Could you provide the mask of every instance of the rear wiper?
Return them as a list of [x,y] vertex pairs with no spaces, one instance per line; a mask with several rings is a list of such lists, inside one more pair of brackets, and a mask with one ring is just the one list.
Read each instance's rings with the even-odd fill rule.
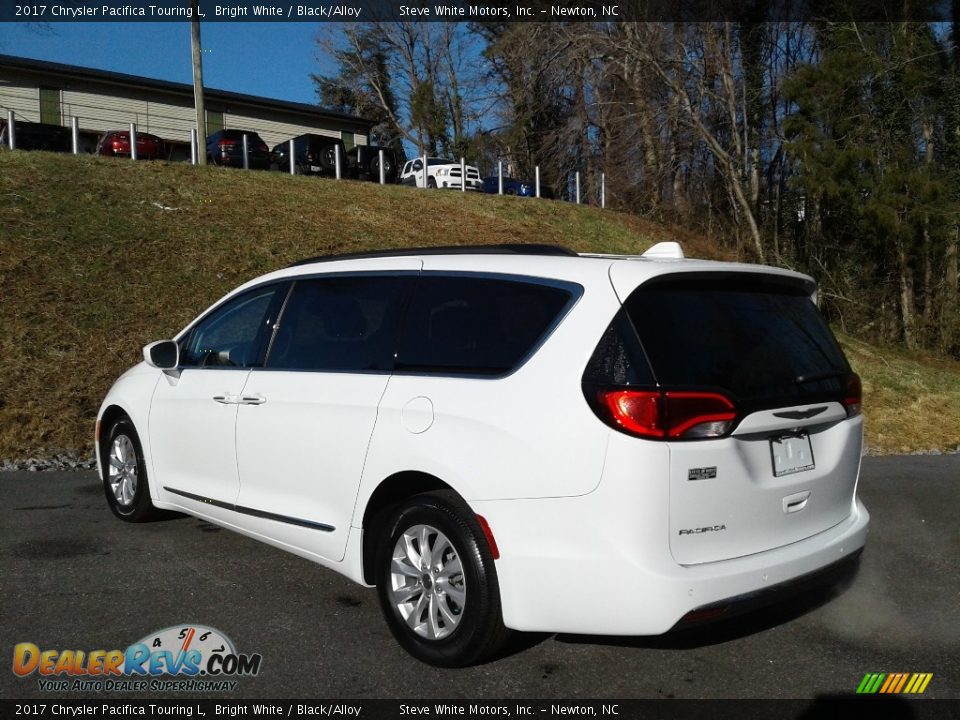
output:
[[830,371],[800,375],[795,378],[794,382],[797,384],[803,384],[828,379],[848,376],[850,373],[847,371],[837,370],[835,371]]

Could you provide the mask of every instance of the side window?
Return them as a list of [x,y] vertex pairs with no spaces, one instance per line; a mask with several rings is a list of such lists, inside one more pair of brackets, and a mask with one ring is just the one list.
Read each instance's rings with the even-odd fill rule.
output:
[[406,174],[410,172],[412,163],[411,162],[407,162],[404,166],[403,171],[402,169],[402,174]]
[[566,289],[516,280],[466,277],[425,276],[420,278],[411,300],[399,348],[396,369],[400,371],[482,375],[499,375],[513,370],[535,348],[570,301],[573,293]]
[[388,371],[392,369],[400,317],[415,276],[345,276],[297,281],[284,310],[266,362],[266,368],[282,370],[349,371]]
[[256,367],[262,365],[265,346],[279,305],[288,286],[284,283],[253,289],[227,302],[198,323],[181,344],[181,365],[185,367]]

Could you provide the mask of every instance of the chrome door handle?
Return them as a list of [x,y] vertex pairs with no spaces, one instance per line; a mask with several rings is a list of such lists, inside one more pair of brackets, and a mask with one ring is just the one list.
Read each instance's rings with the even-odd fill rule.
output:
[[239,401],[237,397],[233,395],[227,394],[223,394],[219,395],[216,395],[212,397],[213,400],[221,404],[237,404]]
[[262,404],[266,402],[266,398],[261,395],[244,395],[238,400],[239,404],[252,405],[258,405]]

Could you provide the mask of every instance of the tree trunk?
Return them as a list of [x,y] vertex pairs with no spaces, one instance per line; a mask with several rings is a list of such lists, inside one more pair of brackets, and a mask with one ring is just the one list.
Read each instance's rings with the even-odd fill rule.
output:
[[897,253],[899,268],[900,305],[901,321],[904,343],[909,350],[915,350],[917,346],[916,337],[914,298],[914,284],[913,277],[902,241],[897,240]]
[[945,244],[944,259],[944,279],[943,294],[941,306],[941,348],[943,352],[950,353],[955,352],[960,328],[960,307],[958,307],[958,235],[960,235],[960,225],[954,227]]

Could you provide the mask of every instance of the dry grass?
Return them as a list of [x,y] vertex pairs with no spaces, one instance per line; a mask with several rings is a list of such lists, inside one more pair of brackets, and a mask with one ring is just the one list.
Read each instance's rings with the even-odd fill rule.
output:
[[[628,215],[557,202],[420,190],[265,173],[193,168],[182,164],[140,163],[39,153],[0,152],[0,378],[0,457],[21,457],[49,449],[88,449],[96,410],[108,387],[123,369],[138,361],[142,344],[173,334],[210,303],[242,281],[307,256],[394,247],[505,242],[558,242],[579,251],[637,253],[659,240],[681,238],[689,255],[720,258],[725,254],[701,237],[659,226]],[[850,340],[848,349],[865,378],[870,447],[887,452],[957,445],[960,369],[954,364],[919,364],[905,358],[895,360]],[[920,377],[912,389],[916,410],[911,413],[893,385],[894,378]],[[940,423],[943,414],[953,412],[953,423]],[[890,363],[901,369],[891,375]]]
[[874,454],[896,454],[920,451],[960,449],[960,362],[927,355],[909,355],[901,351],[879,348],[846,336],[840,336],[840,341],[851,364],[862,377],[868,453]]

